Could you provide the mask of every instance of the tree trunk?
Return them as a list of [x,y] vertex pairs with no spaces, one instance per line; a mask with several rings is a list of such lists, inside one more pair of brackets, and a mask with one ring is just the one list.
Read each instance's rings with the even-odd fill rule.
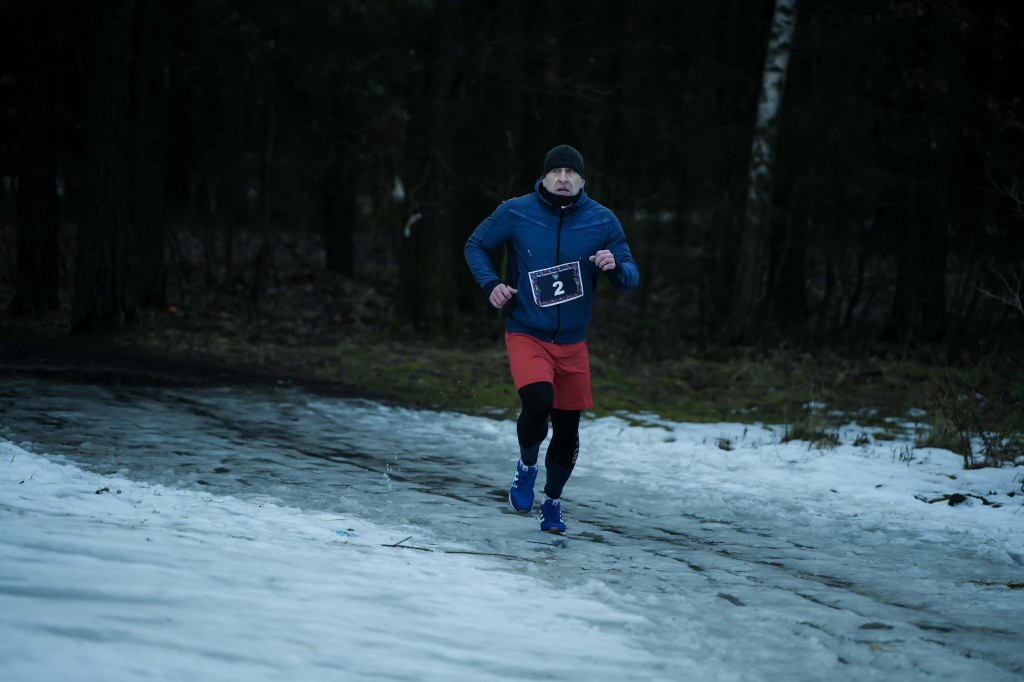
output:
[[925,91],[922,104],[921,127],[924,133],[913,159],[918,180],[907,193],[904,237],[890,322],[885,337],[907,343],[935,343],[945,339],[947,323],[947,262],[949,255],[949,237],[955,213],[949,208],[958,203],[963,187],[955,181],[958,168],[964,165],[964,145],[973,145],[973,141],[964,142],[962,131],[966,129],[969,116],[963,72],[963,58],[949,46],[958,44],[959,27],[937,10],[930,14],[929,49],[924,71],[941,79],[942,85]]
[[18,125],[19,135],[16,247],[16,291],[10,308],[13,314],[59,309],[58,198],[56,194],[56,134],[54,121],[58,83],[57,66],[54,55],[58,52],[52,26],[44,24],[43,12],[30,10],[22,41],[22,58],[27,67],[19,73]]
[[796,203],[790,194],[791,203],[786,209],[778,229],[772,231],[770,281],[766,314],[772,325],[784,330],[796,328],[805,322],[807,314],[806,290],[807,272],[805,257],[807,246],[807,218],[802,208],[791,204]]
[[462,9],[460,0],[445,0],[438,3],[433,23],[428,67],[423,74],[427,82],[418,119],[421,125],[413,143],[424,145],[418,159],[422,165],[410,175],[424,178],[409,201],[415,212],[422,214],[422,219],[408,223],[404,229],[399,249],[400,282],[397,308],[404,322],[421,331],[445,332],[455,327],[458,319],[456,276],[453,254],[458,254],[466,236],[463,220],[467,213],[467,203],[462,196],[468,188],[453,175],[463,165],[457,157],[457,136],[450,132],[461,128],[468,108],[455,100],[457,80],[461,77],[459,62],[464,59],[462,39]]
[[165,251],[167,232],[166,204],[164,186],[166,151],[164,144],[167,134],[167,88],[165,78],[169,48],[167,37],[168,7],[164,1],[142,3],[138,19],[134,65],[136,72],[134,79],[132,165],[134,209],[133,222],[136,229],[141,302],[146,305],[165,306],[167,301]]
[[346,276],[353,276],[355,271],[354,253],[355,249],[355,189],[345,178],[340,161],[332,160],[322,176],[320,189],[323,215],[323,229],[325,253],[325,267],[330,271]]
[[759,102],[749,164],[747,204],[739,248],[731,314],[726,326],[726,337],[733,341],[748,340],[755,331],[760,321],[758,306],[764,297],[765,263],[765,235],[770,226],[770,214],[772,199],[772,169],[779,114],[787,74],[791,45],[797,17],[797,0],[776,0],[771,30],[763,72],[761,97]]
[[131,25],[134,3],[122,3],[113,9],[92,12],[89,39],[89,74],[85,124],[85,152],[82,207],[78,232],[75,303],[72,318],[74,331],[119,326],[137,317],[139,287],[131,220],[132,207],[129,146],[130,138]]
[[272,189],[274,181],[273,169],[276,158],[275,151],[278,129],[276,101],[271,97],[268,103],[268,114],[267,137],[264,153],[263,182],[261,189],[261,197],[263,205],[262,228],[262,239],[253,268],[253,272],[246,298],[246,306],[250,323],[257,339],[262,335],[262,300],[273,263],[273,251],[272,244],[273,194]]

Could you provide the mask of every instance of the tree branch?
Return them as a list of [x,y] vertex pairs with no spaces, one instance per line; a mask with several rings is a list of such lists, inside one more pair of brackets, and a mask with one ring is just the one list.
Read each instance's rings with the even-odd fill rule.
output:
[[976,287],[979,292],[985,296],[994,299],[1012,307],[1024,314],[1024,265],[1021,265],[1018,270],[1008,266],[1005,272],[998,269],[994,266],[989,266],[1003,285],[1005,292],[1000,295],[979,287]]

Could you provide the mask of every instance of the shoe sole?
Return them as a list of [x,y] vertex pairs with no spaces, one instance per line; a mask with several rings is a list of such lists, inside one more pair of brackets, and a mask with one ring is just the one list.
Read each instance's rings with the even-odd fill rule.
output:
[[530,509],[524,510],[520,510],[516,508],[512,502],[511,498],[511,494],[510,492],[508,499],[510,507],[516,512],[520,514],[530,514],[532,511],[532,504]]
[[560,530],[556,528],[552,528],[545,531],[543,529],[542,532],[544,532],[555,535],[564,535],[565,531],[564,530]]

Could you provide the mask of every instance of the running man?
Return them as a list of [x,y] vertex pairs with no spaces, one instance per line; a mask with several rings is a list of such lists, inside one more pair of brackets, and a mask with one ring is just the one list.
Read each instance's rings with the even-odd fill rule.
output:
[[[546,481],[543,490],[545,498],[540,507],[540,530],[560,534],[565,532],[559,500],[575,465],[580,449],[579,430],[581,411],[593,407],[586,331],[591,319],[591,307],[598,276],[603,272],[614,290],[625,294],[638,286],[639,274],[618,219],[610,210],[585,195],[585,164],[578,150],[563,144],[552,149],[545,155],[543,172],[531,193],[504,201],[472,234],[465,244],[465,257],[473,275],[493,307],[506,310],[505,337],[511,372],[522,406],[516,425],[520,454],[508,500],[515,511],[529,515],[533,507],[540,446],[547,436],[550,421],[552,435],[545,456]],[[509,281],[503,282],[494,269],[491,254],[507,246]]]

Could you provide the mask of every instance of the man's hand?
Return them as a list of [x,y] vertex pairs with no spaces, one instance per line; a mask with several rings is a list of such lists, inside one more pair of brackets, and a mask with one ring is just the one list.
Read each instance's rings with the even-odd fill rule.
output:
[[517,289],[512,288],[503,283],[499,283],[490,293],[489,300],[493,307],[500,309],[509,301],[510,301],[513,295],[517,293]]
[[594,262],[597,267],[604,271],[606,271],[616,268],[615,256],[608,250],[598,250],[596,254],[589,257],[590,261]]

